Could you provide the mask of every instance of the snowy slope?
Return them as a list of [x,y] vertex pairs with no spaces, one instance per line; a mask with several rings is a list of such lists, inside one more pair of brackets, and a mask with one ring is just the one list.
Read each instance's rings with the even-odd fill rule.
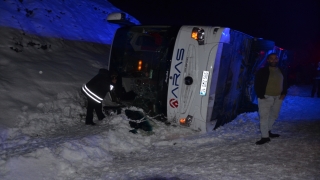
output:
[[[46,0],[40,1],[5,0],[0,3],[0,29],[1,33],[0,52],[0,67],[1,71],[0,92],[1,109],[11,109],[3,111],[0,120],[0,124],[13,127],[16,123],[16,115],[23,108],[28,108],[34,110],[38,103],[51,99],[60,92],[73,90],[79,87],[97,73],[99,68],[107,66],[109,49],[115,30],[120,26],[109,23],[105,20],[108,14],[112,12],[122,12],[108,2],[103,0],[81,1],[50,1]],[[135,23],[139,23],[137,20],[130,16],[127,16]]]

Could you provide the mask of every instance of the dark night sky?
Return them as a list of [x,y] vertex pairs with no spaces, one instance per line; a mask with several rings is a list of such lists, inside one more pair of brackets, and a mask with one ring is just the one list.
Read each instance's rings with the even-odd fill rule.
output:
[[108,0],[114,5],[138,19],[143,24],[176,25],[208,25],[229,27],[253,36],[275,41],[277,46],[287,49],[294,50],[300,54],[300,58],[303,57],[313,61],[319,61],[320,59],[320,31],[320,0],[237,0],[144,0]]

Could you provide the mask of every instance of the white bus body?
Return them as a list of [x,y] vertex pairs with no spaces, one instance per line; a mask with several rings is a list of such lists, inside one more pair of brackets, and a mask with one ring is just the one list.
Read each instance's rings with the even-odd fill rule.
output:
[[134,106],[142,107],[147,113],[155,114],[164,114],[169,122],[186,126],[198,131],[205,132],[210,131],[234,119],[241,112],[258,110],[254,103],[253,80],[254,73],[258,67],[262,65],[267,54],[273,51],[275,47],[274,42],[255,38],[246,34],[226,27],[204,26],[183,26],[179,27],[163,26],[143,26],[132,25],[119,28],[114,37],[109,60],[109,71],[116,71],[119,75],[118,100]]

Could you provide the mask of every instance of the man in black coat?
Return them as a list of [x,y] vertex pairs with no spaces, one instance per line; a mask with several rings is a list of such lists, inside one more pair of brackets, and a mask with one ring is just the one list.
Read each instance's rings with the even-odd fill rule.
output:
[[313,72],[314,75],[313,84],[311,95],[311,97],[315,97],[314,96],[316,93],[317,91],[317,97],[320,98],[320,62],[318,62],[318,66],[319,67],[315,68],[314,74]]
[[93,111],[95,111],[99,121],[105,118],[105,116],[102,111],[102,102],[105,96],[110,90],[111,81],[111,77],[109,71],[106,69],[100,69],[97,75],[92,78],[89,82],[82,87],[82,91],[86,94],[88,100],[87,109],[86,120],[85,124],[88,125],[93,125],[97,124],[93,122]]
[[255,77],[254,86],[255,91],[258,97],[258,102],[260,121],[261,140],[257,141],[256,144],[259,145],[269,142],[271,138],[279,137],[281,135],[271,133],[272,127],[275,121],[278,117],[283,100],[286,96],[288,87],[287,84],[287,77],[283,70],[278,67],[279,58],[276,53],[272,53],[267,56],[267,61],[268,65],[258,70]]

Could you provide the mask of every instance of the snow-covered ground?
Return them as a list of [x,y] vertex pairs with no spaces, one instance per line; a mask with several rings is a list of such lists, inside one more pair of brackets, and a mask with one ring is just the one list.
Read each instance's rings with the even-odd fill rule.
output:
[[[127,180],[131,179],[148,180],[188,180],[199,179],[203,180],[228,179],[320,179],[320,98],[309,98],[311,86],[292,86],[284,102],[279,119],[275,124],[273,132],[281,134],[280,138],[272,139],[270,143],[260,146],[254,144],[260,138],[258,112],[241,114],[230,123],[204,135],[182,127],[169,126],[150,117],[150,122],[153,126],[152,134],[141,131],[135,134],[129,132],[130,128],[127,117],[123,114],[109,116],[97,126],[84,126],[85,109],[83,97],[79,90],[82,84],[87,82],[97,73],[99,68],[106,66],[110,42],[116,27],[102,20],[106,16],[104,12],[118,10],[106,1],[98,0],[86,1],[29,1],[7,0],[0,3],[0,23],[1,27],[0,56],[0,106],[1,110],[0,123],[0,179],[6,180],[69,179],[94,179]],[[94,27],[88,19],[99,19],[103,30]],[[66,27],[72,24],[78,28]],[[65,15],[69,18],[56,18]],[[133,106],[128,109],[139,110]],[[60,30],[66,32],[60,34]]]

